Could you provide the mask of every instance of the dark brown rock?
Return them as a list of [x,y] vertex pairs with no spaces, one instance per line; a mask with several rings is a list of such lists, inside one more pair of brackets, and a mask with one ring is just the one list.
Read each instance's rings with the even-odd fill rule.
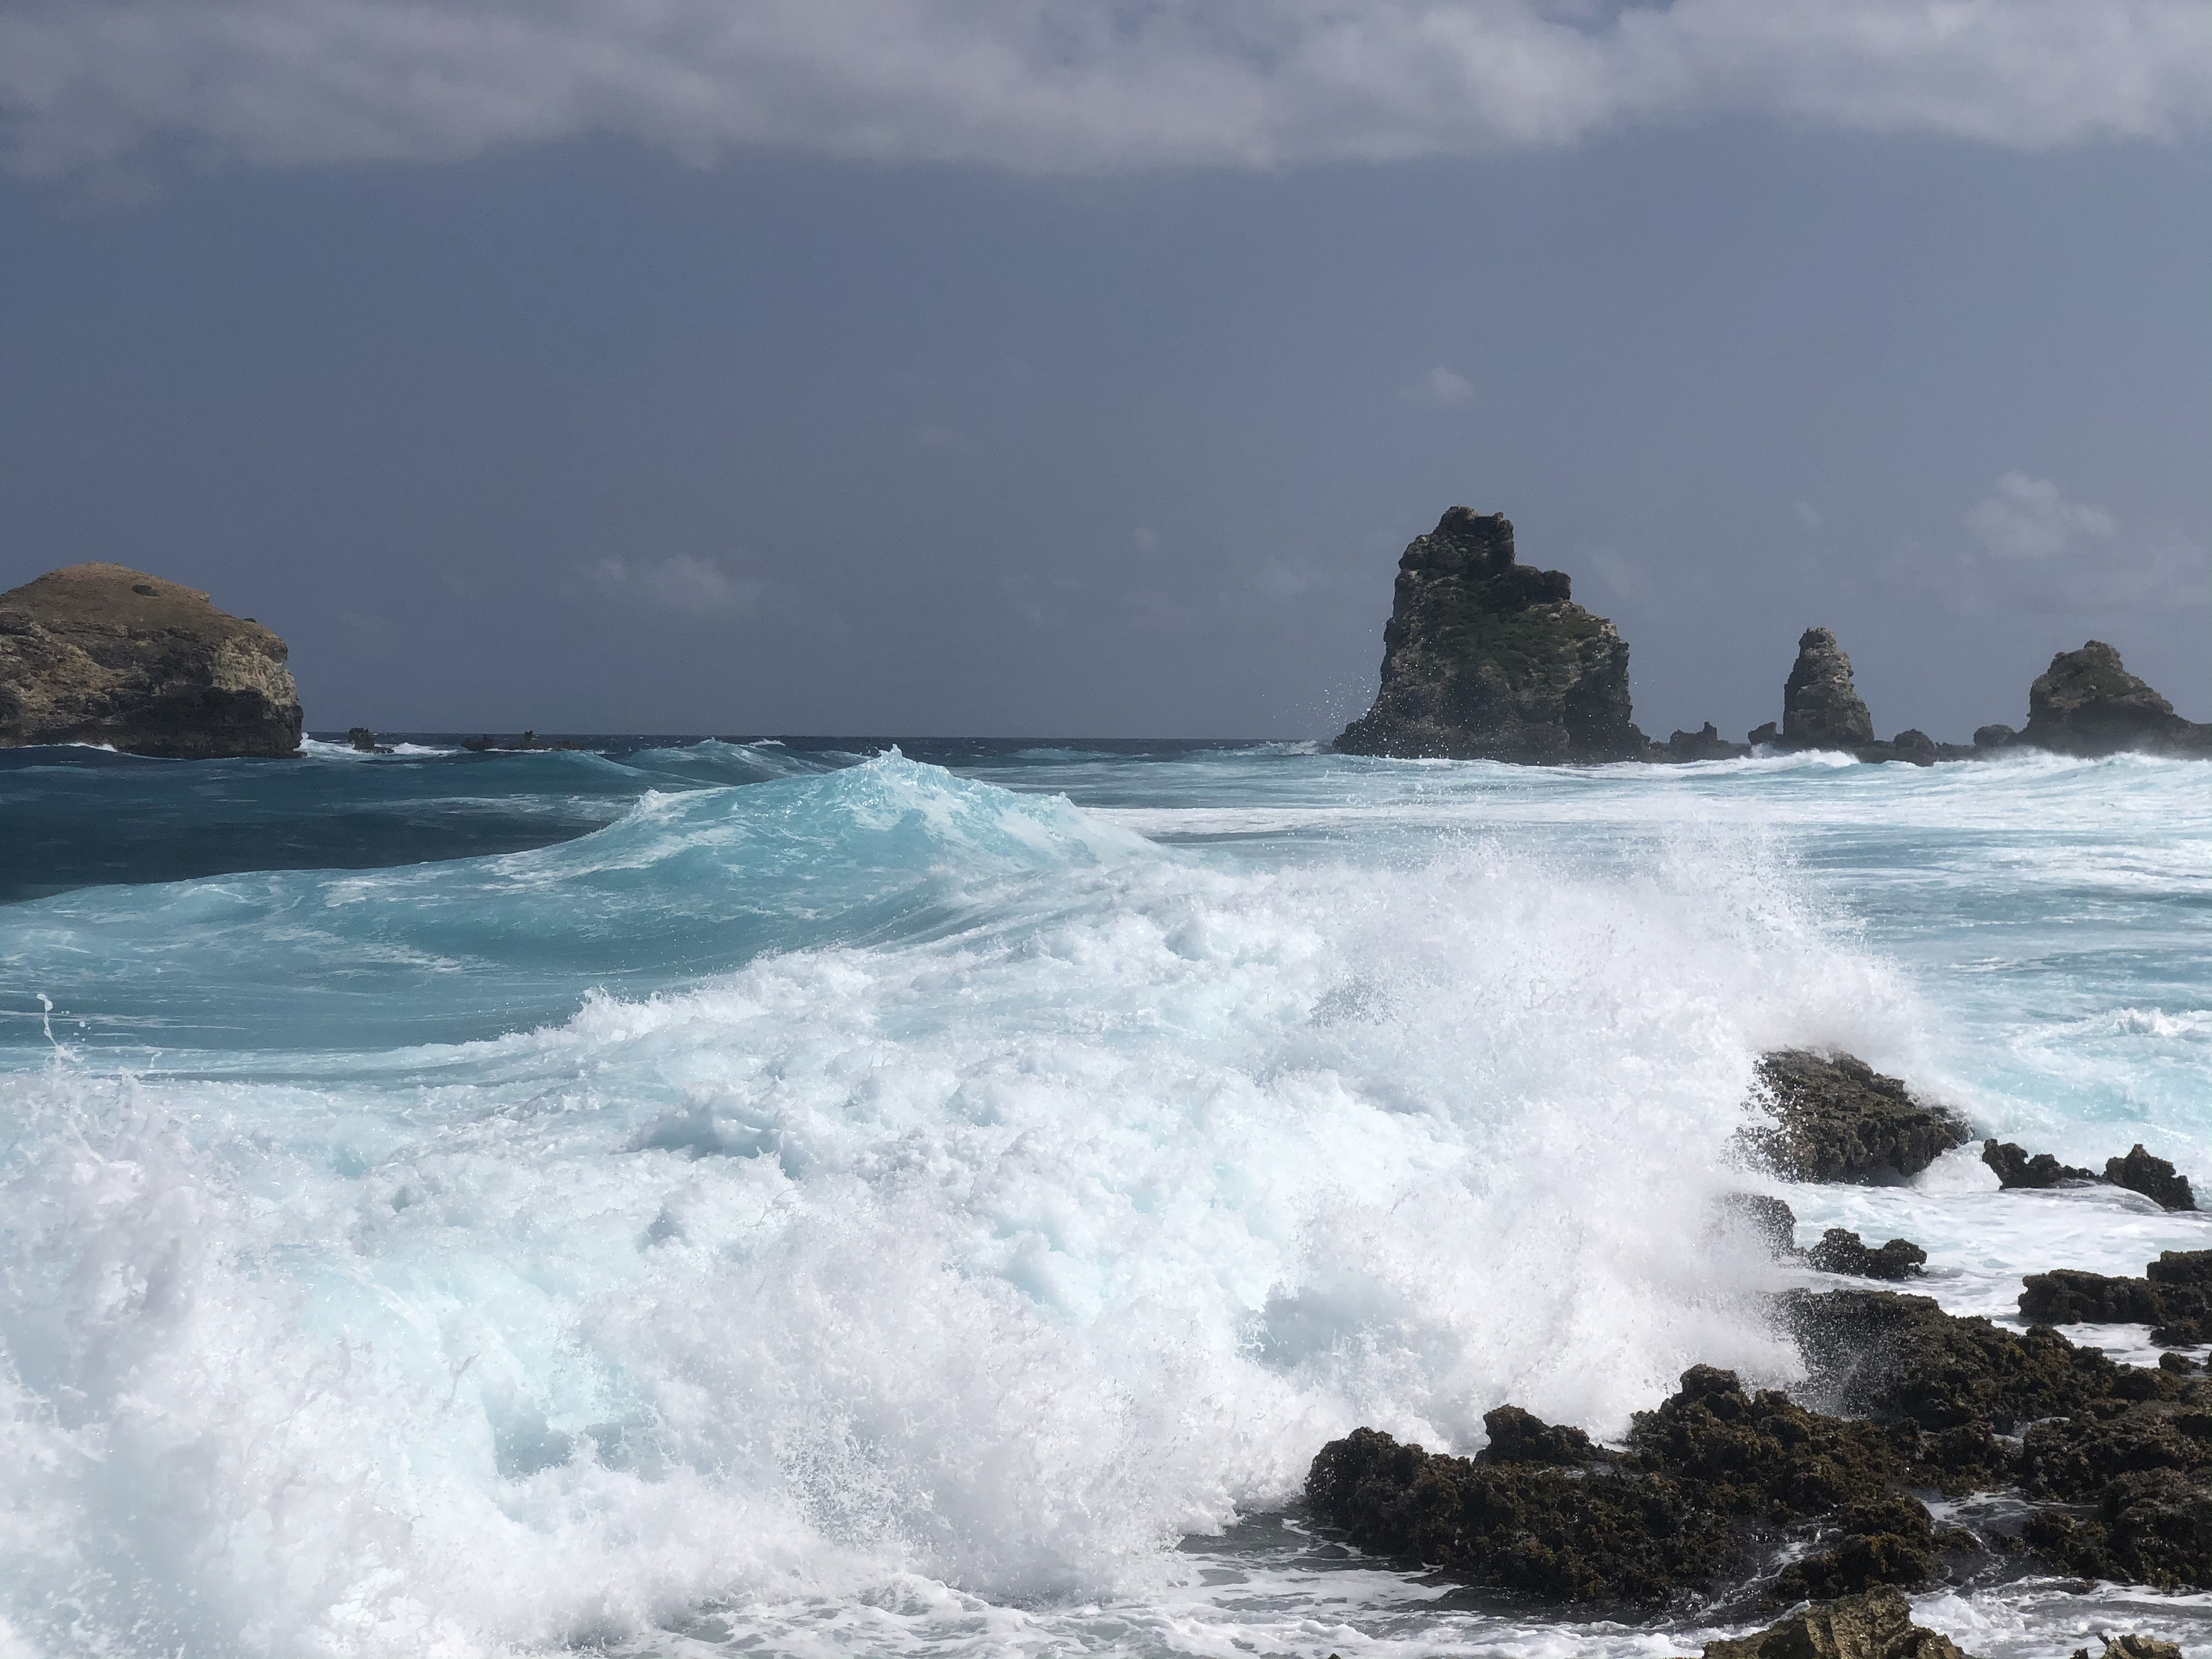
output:
[[2069,1184],[2091,1184],[2104,1179],[2092,1171],[2062,1164],[2049,1152],[2028,1156],[2020,1146],[1991,1139],[1984,1140],[1981,1161],[1997,1176],[2002,1189],[2045,1189]]
[[1820,1243],[1812,1247],[1806,1256],[1809,1265],[1822,1271],[1845,1275],[1893,1281],[1906,1279],[1920,1273],[1928,1261],[1925,1250],[1905,1238],[1893,1238],[1878,1249],[1869,1249],[1857,1233],[1838,1227],[1826,1230]]
[[1768,1628],[1747,1637],[1715,1641],[1704,1647],[1704,1659],[1965,1659],[1950,1638],[1913,1625],[1910,1603],[1900,1591],[1885,1587],[1797,1610]]
[[2126,671],[2115,647],[2094,639],[2078,651],[2059,653],[2030,689],[2030,719],[2017,739],[2021,744],[2064,754],[2094,757],[2130,750],[2200,752],[2212,746],[2212,728],[2189,722],[2146,683]]
[[1798,749],[1833,749],[1854,751],[1875,741],[1869,711],[1854,688],[1850,663],[1831,631],[1824,628],[1811,628],[1800,637],[1798,654],[1785,684],[1784,716],[1780,735],[1783,745]]
[[2013,746],[2018,740],[2018,734],[2014,728],[2003,724],[1992,723],[1977,728],[1973,734],[1972,742],[1974,749],[1982,751],[1994,751]]
[[1953,1111],[1917,1100],[1900,1080],[1876,1073],[1863,1062],[1847,1054],[1822,1055],[1802,1050],[1780,1050],[1763,1056],[1758,1076],[1772,1122],[1742,1132],[1746,1149],[1790,1180],[1861,1181],[1913,1176],[1948,1150],[1972,1139],[1966,1125]]
[[1924,1583],[1934,1571],[1934,1534],[1925,1509],[1903,1488],[1911,1472],[1890,1434],[1875,1425],[1808,1413],[1777,1392],[1747,1393],[1733,1374],[1701,1365],[1684,1374],[1679,1393],[1635,1419],[1625,1450],[1607,1451],[1509,1407],[1487,1416],[1492,1444],[1472,1459],[1435,1455],[1364,1428],[1322,1449],[1308,1477],[1309,1503],[1362,1548],[1417,1559],[1477,1583],[1563,1601],[1650,1604],[1711,1590],[1811,1522],[1820,1522],[1814,1549],[1790,1566],[1776,1593],[1790,1597],[1859,1589],[1872,1583]]
[[2148,1155],[2141,1143],[2136,1143],[2124,1158],[2114,1158],[2107,1162],[2104,1178],[2114,1184],[2141,1194],[2170,1211],[2195,1211],[2192,1188],[2185,1177],[2179,1176],[2171,1162]]
[[1612,623],[1571,602],[1570,577],[1517,564],[1510,521],[1457,507],[1447,511],[1435,530],[1409,544],[1400,562],[1379,690],[1372,708],[1337,738],[1336,748],[1348,753],[1552,763],[1642,759],[1651,745],[1632,723],[1626,647]]
[[1715,725],[1708,720],[1697,733],[1678,729],[1673,732],[1664,745],[1655,745],[1651,757],[1656,761],[1674,763],[1744,757],[1750,752],[1748,745],[1735,744],[1719,737]]
[[1790,1206],[1783,1200],[1765,1194],[1731,1193],[1723,1195],[1717,1203],[1718,1229],[1731,1231],[1756,1243],[1768,1255],[1778,1259],[1798,1255],[1795,1243],[1796,1218]]
[[2166,1252],[2148,1266],[2143,1277],[2113,1276],[2064,1269],[2027,1276],[2019,1302],[2023,1317],[2050,1324],[2087,1322],[2140,1322],[2150,1325],[2152,1341],[2165,1346],[2191,1346],[2212,1340],[2212,1250]]
[[68,743],[106,744],[125,752],[177,758],[292,756],[299,750],[302,719],[283,641],[264,626],[222,612],[203,592],[116,564],[88,562],[57,570],[0,595],[0,747]]

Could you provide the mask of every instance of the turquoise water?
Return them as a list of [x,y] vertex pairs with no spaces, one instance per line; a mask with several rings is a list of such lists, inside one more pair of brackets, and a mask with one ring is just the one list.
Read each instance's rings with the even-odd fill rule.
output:
[[[1696,1631],[1547,1621],[1402,1577],[1307,1533],[1293,1502],[1313,1451],[1356,1423],[1465,1449],[1501,1400],[1612,1433],[1696,1360],[1783,1381],[1796,1363],[1758,1313],[1780,1269],[1731,1255],[1705,1231],[1756,1054],[1779,1043],[1838,1044],[1957,1104],[1984,1130],[2093,1164],[2137,1141],[2212,1177],[2212,770],[2148,758],[1870,768],[1825,757],[1553,771],[1333,757],[1301,746],[785,745],[638,739],[605,752],[473,756],[428,741],[379,757],[319,744],[298,763],[154,763],[88,750],[16,751],[0,775],[0,1654],[492,1655],[586,1645],[629,1653],[1660,1654],[1694,1650]],[[2021,1272],[2061,1265],[2129,1270],[2212,1229],[2112,1191],[2001,1195],[1969,1152],[1900,1188],[1790,1188],[1806,1233],[1840,1222],[1929,1247],[1931,1291],[1956,1309],[2008,1313]],[[1923,1599],[1923,1616],[1990,1656],[2064,1651],[2091,1626],[2212,1633],[2198,1601],[2026,1581]]]

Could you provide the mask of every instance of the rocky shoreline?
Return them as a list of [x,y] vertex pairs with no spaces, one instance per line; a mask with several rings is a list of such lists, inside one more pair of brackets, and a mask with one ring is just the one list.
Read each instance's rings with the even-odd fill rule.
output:
[[1915,727],[1880,740],[1845,653],[1829,629],[1807,629],[1784,687],[1782,719],[1752,730],[1741,744],[1721,737],[1711,721],[1654,743],[1633,722],[1628,672],[1629,647],[1613,623],[1573,602],[1569,575],[1517,564],[1510,521],[1455,506],[1401,558],[1374,706],[1334,740],[1339,752],[1384,757],[1495,760],[1522,763],[1595,763],[1632,760],[1673,765],[1774,752],[1841,751],[1866,763],[1934,763],[1987,758],[2015,748],[2091,757],[2130,750],[2212,758],[2212,725],[2188,721],[2146,683],[2126,671],[2115,647],[2099,640],[2057,654],[2030,687],[2025,728],[1992,722],[1978,728],[1969,745],[1940,742]]
[[[1768,1296],[1768,1315],[1801,1354],[1806,1378],[1785,1390],[1748,1388],[1735,1372],[1695,1364],[1612,1446],[1504,1402],[1485,1415],[1487,1443],[1468,1457],[1435,1452],[1364,1427],[1320,1449],[1305,1486],[1310,1515],[1352,1546],[1516,1601],[1630,1619],[1741,1619],[1760,1609],[1795,1609],[1764,1632],[1708,1645],[1707,1659],[1960,1655],[1948,1638],[1913,1627],[1903,1592],[1994,1584],[2037,1572],[2179,1590],[2212,1590],[2212,1375],[2178,1352],[2149,1366],[2122,1364],[2055,1328],[2081,1322],[2151,1323],[2153,1343],[2172,1349],[2212,1341],[2212,1251],[2166,1251],[2138,1278],[2057,1269],[2023,1279],[2021,1330],[1946,1311],[1929,1297],[1888,1288],[1784,1289]],[[1753,1102],[1759,1120],[1737,1142],[1744,1161],[1788,1180],[1875,1182],[1901,1181],[1972,1137],[1964,1120],[1847,1055],[1784,1049],[1764,1057]],[[1927,1253],[1904,1238],[1875,1248],[1841,1228],[1801,1252],[1788,1205],[1768,1194],[1729,1199],[1715,1221],[1774,1255],[1833,1273],[1899,1282],[1918,1276]],[[2194,1207],[2185,1179],[2139,1146],[2109,1164],[2110,1179],[2172,1208]],[[1983,1158],[2009,1188],[2105,1180],[1989,1140]],[[2179,1655],[2171,1645],[2114,1638],[2115,1656]]]

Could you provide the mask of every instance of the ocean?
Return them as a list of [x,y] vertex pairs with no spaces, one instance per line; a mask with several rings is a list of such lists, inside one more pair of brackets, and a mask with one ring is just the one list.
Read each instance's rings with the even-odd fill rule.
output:
[[[1714,1632],[1693,1611],[1643,1624],[1517,1607],[1347,1550],[1297,1504],[1315,1451],[1358,1424],[1467,1451],[1501,1401],[1613,1436],[1699,1361],[1780,1386],[1802,1368],[1763,1310],[1778,1285],[1840,1282],[1741,1254],[1708,1225],[1723,1192],[1782,1193],[1808,1242],[1833,1224],[1927,1248],[1925,1291],[1953,1310],[2011,1319],[2022,1273],[2063,1266],[2133,1273],[2160,1249],[2212,1246],[2212,1221],[2110,1188],[2001,1194],[1970,1146],[1899,1187],[1783,1186],[1732,1159],[1757,1056],[1778,1045],[1838,1046],[1964,1111],[1978,1129],[2094,1168],[2136,1143],[2212,1178],[2212,767],[2143,757],[1867,767],[1836,756],[1567,769],[1350,759],[1301,744],[601,741],[594,750],[475,755],[430,737],[376,757],[319,742],[297,763],[162,763],[76,748],[0,755],[0,1658],[524,1655],[1653,1656],[1692,1652]],[[2212,1598],[2000,1575],[1916,1598],[1919,1619],[1988,1659],[2063,1654],[2105,1629],[2212,1642]],[[2142,1327],[2070,1331],[2142,1362]]]

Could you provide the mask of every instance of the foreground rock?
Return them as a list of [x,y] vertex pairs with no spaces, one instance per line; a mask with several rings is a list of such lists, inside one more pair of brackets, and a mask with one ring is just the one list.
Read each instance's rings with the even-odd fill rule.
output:
[[2017,738],[2018,743],[2068,755],[2098,757],[2126,750],[2201,753],[2212,749],[2212,727],[2191,722],[2175,713],[2170,702],[2124,668],[2117,649],[2094,639],[2078,651],[2059,653],[2030,689],[2030,720]]
[[1741,1139],[1749,1152],[1784,1176],[1800,1181],[1856,1182],[1910,1177],[1972,1136],[1965,1122],[1948,1109],[1917,1101],[1900,1079],[1879,1074],[1853,1056],[1781,1049],[1762,1057],[1758,1078],[1772,1123],[1742,1132]]
[[1625,1450],[1595,1448],[1577,1430],[1553,1428],[1510,1406],[1486,1416],[1492,1443],[1472,1459],[1437,1455],[1365,1428],[1322,1449],[1308,1475],[1308,1501],[1362,1548],[1417,1559],[1477,1583],[1564,1601],[1658,1604],[1683,1593],[1708,1594],[1748,1576],[1786,1540],[1825,1518],[1814,1547],[1783,1571],[1776,1593],[1785,1599],[1849,1593],[1878,1583],[1924,1583],[1934,1571],[1935,1532],[1925,1508],[1902,1489],[1911,1471],[1889,1434],[1874,1425],[1811,1413],[1774,1391],[1746,1392],[1735,1374],[1700,1365],[1684,1374],[1680,1391],[1653,1411],[1637,1414]]
[[1345,730],[1335,747],[1347,753],[1550,763],[1642,759],[1651,745],[1632,723],[1626,646],[1612,623],[1571,602],[1570,577],[1517,564],[1508,520],[1455,506],[1443,515],[1434,532],[1414,539],[1401,558],[1377,696],[1370,711]]
[[[2212,1384],[2186,1366],[2128,1367],[2040,1326],[2022,1333],[1944,1313],[1932,1299],[1879,1290],[1785,1293],[1775,1307],[1811,1370],[1802,1401],[1744,1389],[1731,1373],[1695,1366],[1662,1406],[1635,1416],[1624,1445],[1610,1449],[1509,1406],[1489,1414],[1490,1444],[1471,1458],[1437,1455],[1365,1429],[1322,1449],[1310,1474],[1307,1495],[1317,1515],[1366,1549],[1419,1561],[1482,1586],[1560,1601],[1682,1604],[1755,1589],[1772,1605],[2002,1570],[1993,1557],[2026,1553],[2063,1571],[2171,1588],[2212,1588]],[[1938,1528],[1917,1493],[2015,1490],[2026,1505],[1990,1539]]]
[[206,594],[117,564],[88,562],[57,570],[0,595],[0,747],[73,743],[107,744],[125,752],[173,758],[288,757],[299,750],[303,717],[283,640],[269,629],[215,608]]
[[1703,1659],[1964,1659],[1960,1649],[1948,1638],[1913,1625],[1910,1603],[1901,1592],[1886,1588],[1803,1608],[1755,1635],[1707,1644]]

